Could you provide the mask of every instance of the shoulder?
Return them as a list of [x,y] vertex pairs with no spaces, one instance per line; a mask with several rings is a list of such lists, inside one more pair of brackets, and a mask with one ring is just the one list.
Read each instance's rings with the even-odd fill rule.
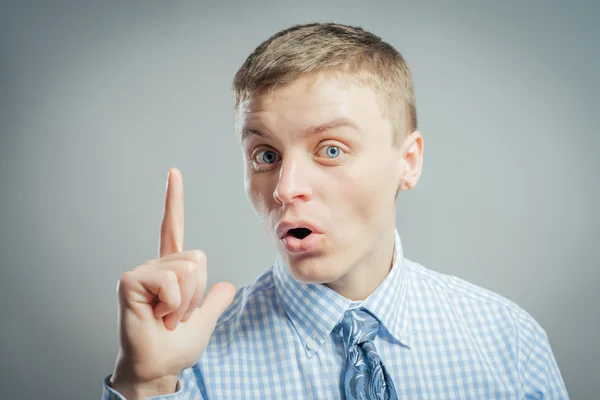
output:
[[432,331],[442,332],[456,342],[463,342],[457,347],[480,348],[472,354],[487,355],[484,364],[494,365],[508,376],[513,376],[525,397],[540,395],[545,398],[569,398],[546,332],[529,312],[513,301],[499,294],[455,276],[434,271],[407,259],[406,264],[406,274],[408,298],[415,323],[415,329],[419,340],[428,341]]
[[407,275],[416,302],[431,305],[450,308],[464,319],[480,326],[485,323],[489,329],[503,330],[510,331],[516,339],[524,337],[537,336],[545,336],[545,332],[531,314],[514,301],[493,291],[470,282],[456,276],[435,271],[413,261],[406,260]]

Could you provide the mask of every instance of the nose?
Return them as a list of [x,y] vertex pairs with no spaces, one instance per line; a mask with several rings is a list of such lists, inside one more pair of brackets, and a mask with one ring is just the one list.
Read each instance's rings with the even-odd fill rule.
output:
[[275,201],[283,205],[299,200],[306,202],[312,197],[312,193],[308,177],[308,168],[296,159],[295,160],[288,158],[282,162],[279,173],[279,179],[273,195]]

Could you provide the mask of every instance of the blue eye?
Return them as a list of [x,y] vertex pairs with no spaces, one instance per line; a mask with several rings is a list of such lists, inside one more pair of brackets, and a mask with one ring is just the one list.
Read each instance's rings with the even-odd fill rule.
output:
[[257,158],[258,158],[260,162],[262,162],[266,164],[271,164],[277,161],[277,153],[271,150],[266,150],[258,153]]
[[336,146],[328,146],[326,149],[327,156],[330,158],[337,158],[340,154],[341,150]]

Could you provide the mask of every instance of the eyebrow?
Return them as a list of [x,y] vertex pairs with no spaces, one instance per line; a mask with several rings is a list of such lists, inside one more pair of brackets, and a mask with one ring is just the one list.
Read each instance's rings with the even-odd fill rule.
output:
[[[358,130],[358,126],[347,118],[337,118],[326,123],[310,127],[302,134],[306,137],[314,135],[329,130],[345,126]],[[242,141],[252,136],[256,136],[263,137],[270,135],[258,129],[253,129],[245,128],[242,132]]]

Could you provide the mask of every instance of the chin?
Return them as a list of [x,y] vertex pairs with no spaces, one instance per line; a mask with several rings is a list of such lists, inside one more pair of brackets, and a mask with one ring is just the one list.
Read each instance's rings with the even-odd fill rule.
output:
[[309,284],[319,284],[332,282],[337,280],[343,276],[348,271],[343,271],[338,268],[345,263],[336,262],[323,256],[313,255],[301,255],[290,257],[290,254],[284,254],[283,259],[291,274],[297,281]]

